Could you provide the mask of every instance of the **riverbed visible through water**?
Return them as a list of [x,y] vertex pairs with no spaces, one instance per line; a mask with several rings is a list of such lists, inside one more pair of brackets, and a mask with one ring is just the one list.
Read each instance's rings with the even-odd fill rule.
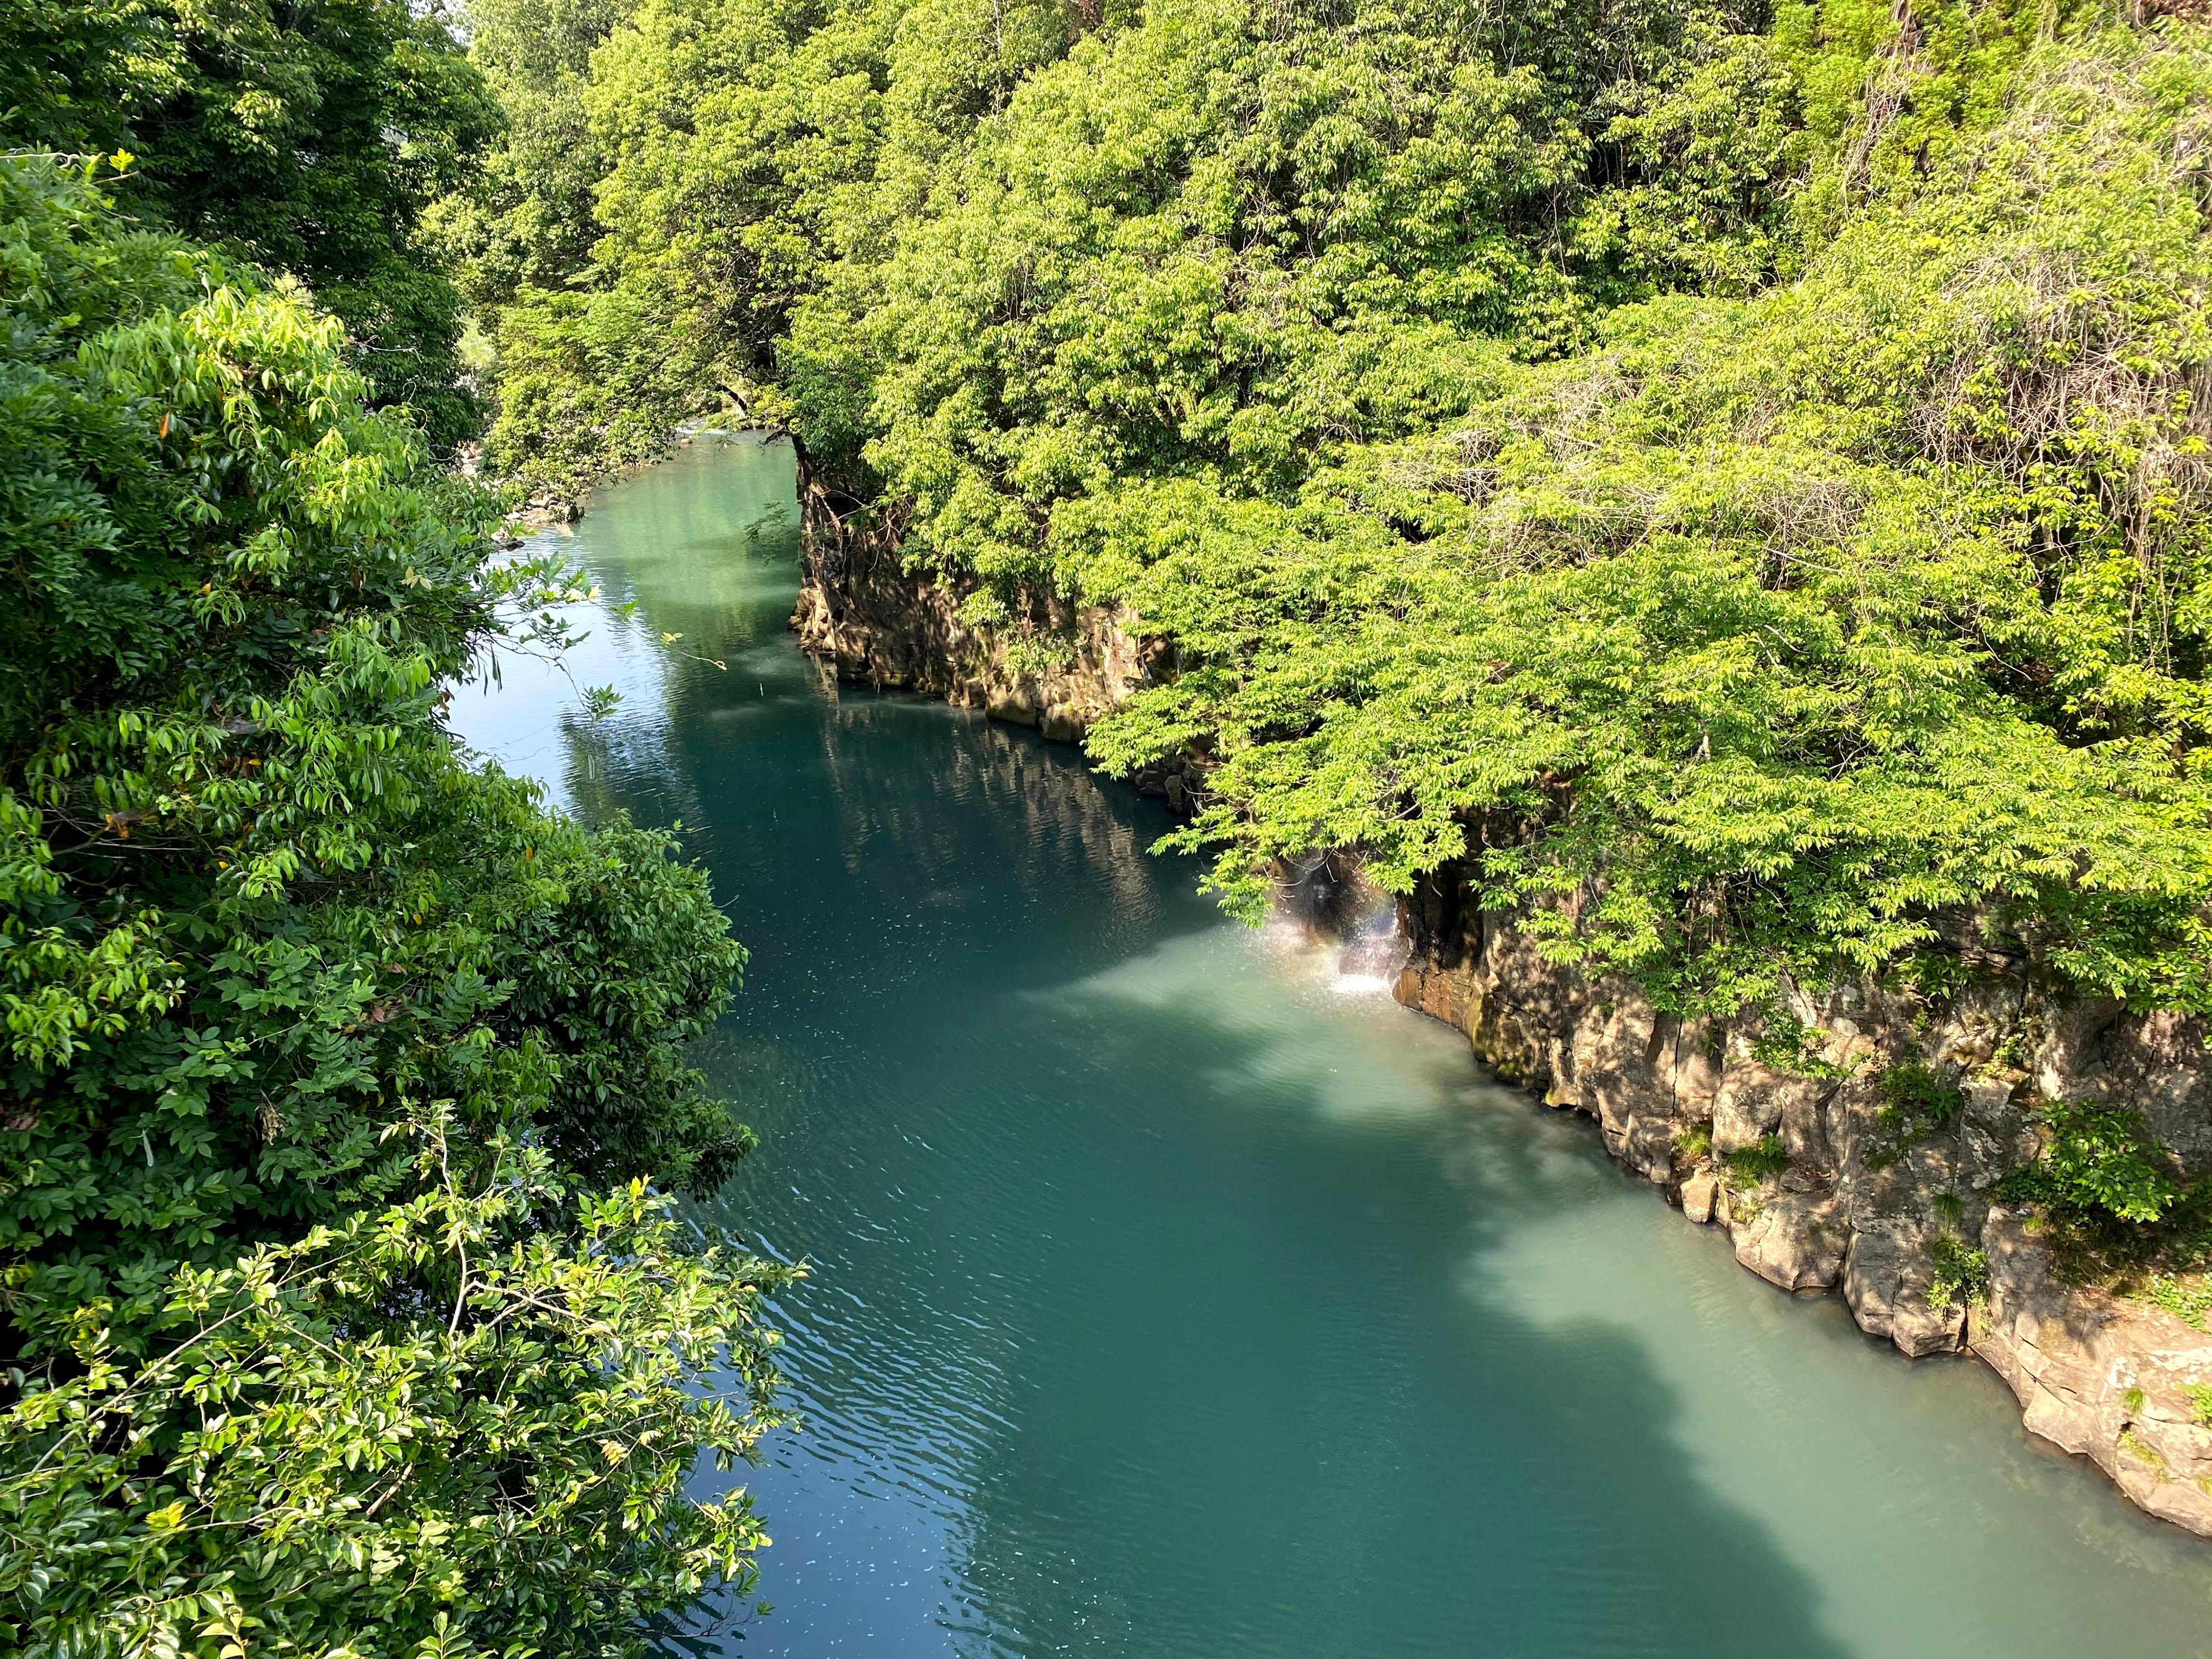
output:
[[[1149,856],[1165,807],[1091,773],[1078,751],[939,704],[827,682],[785,631],[797,578],[789,451],[754,437],[705,438],[611,490],[558,544],[604,587],[567,674],[508,658],[497,688],[457,694],[457,729],[573,812],[681,824],[752,955],[742,995],[697,1058],[761,1133],[762,1146],[712,1212],[814,1272],[779,1307],[799,1431],[776,1434],[749,1484],[773,1534],[758,1592],[774,1605],[715,1638],[739,1659],[1068,1654],[1130,1659],[1565,1659],[1618,1656],[1782,1659],[2149,1659],[2212,1654],[2212,1547],[2136,1513],[2087,1466],[2029,1441],[2008,1390],[1975,1361],[1908,1362],[1859,1334],[1836,1299],[1792,1300],[1736,1267],[1725,1242],[1606,1162],[1593,1127],[1482,1079],[1459,1035],[1400,1007],[1331,951],[1224,921],[1186,862]],[[580,687],[611,682],[623,695],[612,717],[585,719]]]

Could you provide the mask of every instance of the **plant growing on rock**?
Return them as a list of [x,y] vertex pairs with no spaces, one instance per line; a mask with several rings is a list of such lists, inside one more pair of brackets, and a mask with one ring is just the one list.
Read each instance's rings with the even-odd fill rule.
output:
[[1993,1191],[1998,1201],[2033,1209],[2061,1274],[2077,1282],[2106,1279],[2117,1291],[2136,1294],[2193,1323],[2203,1323],[2204,1299],[2195,1281],[2212,1256],[2212,1181],[2184,1187],[2172,1160],[2136,1111],[2094,1102],[2056,1103],[2041,1115],[2046,1142],[2039,1158],[2008,1175]]
[[2040,1115],[2049,1139],[2040,1158],[2008,1176],[1998,1193],[2008,1202],[2037,1203],[2054,1216],[2091,1221],[2151,1224],[2166,1218],[2185,1197],[2166,1153],[2152,1136],[2139,1111],[2090,1102],[2055,1103]]
[[1809,1026],[1786,1008],[1777,1006],[1763,1014],[1748,1048],[1753,1058],[1771,1069],[1798,1076],[1839,1082],[1851,1074],[1851,1068],[1825,1060],[1820,1050],[1828,1034],[1819,1028]]
[[2201,1426],[2212,1428],[2212,1384],[2200,1383],[2182,1384],[2180,1391],[2190,1402],[2195,1420]]
[[1777,1178],[1789,1169],[1790,1158],[1784,1143],[1778,1134],[1769,1133],[1755,1143],[1727,1154],[1723,1161],[1727,1170],[1736,1181],[1759,1186]]
[[1931,1239],[1927,1249],[1934,1270],[1926,1298],[1932,1308],[1976,1304],[1986,1299],[1989,1288],[1989,1265],[1986,1254],[1947,1235]]
[[2164,1455],[2142,1438],[2131,1424],[2122,1430],[2118,1437],[2118,1445],[2127,1455],[2152,1469],[2160,1480],[2167,1479],[2169,1465]]
[[2201,1274],[2180,1276],[2162,1273],[2154,1273],[2142,1293],[2143,1298],[2200,1330],[2212,1329],[2212,1280]]
[[1954,1127],[1964,1108],[1964,1095],[1957,1089],[1946,1085],[1923,1060],[1911,1060],[1886,1068],[1876,1081],[1884,1103],[1875,1119],[1887,1142],[1869,1152],[1868,1166],[1877,1170],[1889,1167],[1914,1146]]

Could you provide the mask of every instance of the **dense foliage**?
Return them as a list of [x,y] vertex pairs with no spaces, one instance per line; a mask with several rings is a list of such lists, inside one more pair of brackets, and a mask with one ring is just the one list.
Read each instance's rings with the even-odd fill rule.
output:
[[[1766,269],[1778,198],[1767,185],[1797,137],[1765,108],[1784,91],[1729,12],[1631,3],[1585,16],[1545,7],[1511,17],[1462,6],[1253,9],[1210,1],[1158,6],[858,3],[730,4],[722,0],[649,0],[624,13],[593,12],[601,45],[563,22],[525,52],[501,3],[480,4],[479,56],[509,86],[516,63],[561,63],[557,87],[599,161],[591,258],[537,270],[500,297],[502,459],[546,471],[641,453],[672,413],[720,392],[797,413],[817,448],[848,455],[870,433],[867,382],[891,360],[958,349],[1011,400],[1086,402],[1087,378],[1118,375],[1090,462],[1136,465],[1188,444],[1274,471],[1311,434],[1396,430],[1461,400],[1467,371],[1445,360],[1454,326],[1522,332],[1534,344],[1577,338],[1595,308],[1694,270],[1740,287]],[[1310,397],[1315,381],[1352,373],[1364,387],[1248,434],[1225,429],[1231,409]],[[516,109],[539,107],[552,81],[536,69]],[[1021,289],[1010,315],[988,314],[1009,280]],[[489,289],[520,264],[489,252]]]
[[715,1182],[748,1141],[680,1052],[720,1008],[742,959],[698,870],[673,861],[667,836],[549,816],[529,786],[467,764],[441,726],[442,688],[497,631],[545,637],[564,574],[541,562],[495,563],[485,500],[433,470],[411,426],[368,411],[337,324],[245,268],[120,218],[82,169],[21,157],[0,160],[0,951],[7,1073],[0,1111],[0,1232],[11,1378],[0,1413],[0,1644],[27,1655],[630,1651],[717,1584],[743,1593],[761,1530],[743,1501],[700,1505],[684,1490],[698,1455],[742,1456],[769,1423],[773,1340],[757,1318],[782,1269],[694,1244],[660,1194]]
[[[2212,1179],[2187,1180],[2185,1165],[2158,1139],[2139,1109],[2101,1099],[2053,1102],[2040,1115],[2041,1155],[2006,1176],[1992,1192],[1998,1201],[2033,1214],[2037,1233],[2062,1279],[2094,1284],[2150,1301],[2203,1329],[2212,1313]],[[1986,1266],[1974,1252],[1956,1263],[1961,1269]]]
[[503,125],[498,106],[435,7],[417,11],[404,0],[321,0],[302,6],[255,0],[212,6],[198,0],[99,0],[82,5],[11,0],[0,15],[0,81],[10,106],[0,112],[0,146],[83,154],[128,149],[137,159],[115,191],[124,208],[304,282],[349,330],[349,355],[379,404],[410,405],[434,446],[442,451],[475,433],[479,419],[460,360],[462,299],[422,222],[426,211],[474,174],[477,156]]
[[[1782,983],[1868,971],[1951,984],[1968,926],[2085,991],[2212,1012],[2206,254],[2212,44],[2197,25],[2070,0],[1618,0],[1500,8],[1450,0],[476,0],[464,31],[408,1],[0,0],[0,1000],[9,1046],[0,1200],[10,1384],[0,1424],[0,1622],[31,1653],[625,1653],[750,1577],[755,1518],[685,1496],[696,1456],[741,1457],[770,1420],[772,1266],[691,1247],[660,1194],[716,1182],[746,1141],[681,1057],[740,965],[702,879],[657,836],[549,817],[527,787],[465,763],[441,726],[441,686],[562,573],[489,559],[484,502],[427,463],[474,428],[463,307],[482,325],[495,467],[562,489],[657,450],[677,420],[707,410],[790,428],[814,474],[1032,665],[1066,656],[1036,595],[1112,609],[1166,671],[1092,731],[1093,754],[1124,771],[1182,752],[1212,769],[1178,844],[1213,847],[1231,901],[1256,909],[1285,858],[1345,848],[1399,891],[1449,867],[1565,958],[1631,976],[1679,1012],[1772,1007]],[[2212,1235],[2136,1119],[2069,1103],[2017,1194],[2088,1243]],[[1902,1146],[1956,1106],[1935,1079],[1898,1073],[1884,1125]],[[1984,1265],[1960,1244],[1942,1293],[1969,1297]]]
[[1346,454],[1309,479],[1297,501],[1251,503],[1231,526],[1178,530],[1146,488],[1085,503],[1064,562],[1090,592],[1120,596],[1183,647],[1185,673],[1110,725],[1101,746],[1125,763],[1191,736],[1212,735],[1224,761],[1197,833],[1231,843],[1230,883],[1249,890],[1250,860],[1316,844],[1362,845],[1392,885],[1460,855],[1563,950],[1644,977],[1678,1006],[1735,1006],[1787,972],[1814,980],[1909,957],[1947,907],[1978,907],[2077,981],[2142,1003],[2205,1007],[2210,861],[2202,672],[2211,574],[2203,519],[2203,222],[2189,172],[2212,62],[2193,41],[2156,47],[2107,37],[2028,60],[2014,108],[1989,132],[1964,137],[1846,222],[1797,281],[1750,302],[1659,302],[1613,313],[1598,351],[1501,375],[1496,390],[1436,435]]
[[[647,450],[677,413],[720,404],[793,425],[817,474],[899,529],[909,562],[952,585],[971,618],[1021,633],[1038,589],[1103,606],[1172,647],[1173,672],[1093,731],[1092,751],[1117,769],[1192,748],[1214,766],[1185,843],[1220,848],[1219,884],[1255,908],[1282,859],[1350,848],[1392,889],[1455,863],[1565,956],[1631,975],[1681,1010],[1766,1003],[1780,981],[1869,970],[1941,975],[1965,916],[2081,985],[2142,1004],[2212,1008],[2212,790],[2203,676],[2212,592],[2205,526],[2204,125],[2212,62],[2195,27],[2066,9],[1615,0],[1586,9],[1156,0],[1143,8],[646,0],[569,38],[562,82],[599,167],[591,257],[511,286],[498,303],[503,461],[557,477]],[[1014,660],[1048,661],[1074,644],[1018,636]]]

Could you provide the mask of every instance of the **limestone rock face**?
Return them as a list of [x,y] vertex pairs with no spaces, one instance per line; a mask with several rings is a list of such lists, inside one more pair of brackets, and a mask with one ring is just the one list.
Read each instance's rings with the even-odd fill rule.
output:
[[[1405,964],[1395,985],[1398,1000],[1465,1032],[1479,1061],[1555,1107],[1591,1116],[1614,1159],[1675,1197],[1692,1222],[1726,1225],[1742,1266],[1792,1292],[1839,1288],[1861,1328],[1914,1358],[1972,1349],[2007,1378],[2033,1432],[2095,1461],[2143,1508],[2212,1537],[2212,1432],[2188,1389],[2212,1384],[2212,1338],[2151,1307],[2062,1283],[2021,1222],[1991,1206],[2001,1177],[2039,1155],[2035,1112],[2056,1100],[2106,1100],[2136,1109],[2189,1181],[2212,1176],[2212,1061],[2204,1019],[2068,995],[2020,951],[1953,918],[1966,986],[1940,999],[1867,981],[1788,991],[1786,1031],[1755,1021],[1686,1021],[1658,1011],[1632,987],[1547,961],[1510,914],[1481,910],[1465,872],[1445,866],[1398,906]],[[1003,631],[962,619],[963,591],[902,568],[896,518],[855,529],[801,459],[807,569],[793,622],[803,647],[843,678],[931,695],[1075,742],[1097,717],[1174,667],[1167,646],[1132,635],[1126,616],[1040,596]],[[1355,860],[1334,853],[1291,874],[1312,925],[1327,927],[1362,886]],[[1881,1083],[1885,1072],[1906,1063],[1924,1068],[1961,1103],[1938,1121],[1900,1121]],[[1980,1248],[1989,1261],[1986,1308],[1933,1302],[1936,1250]],[[1194,809],[1206,787],[1206,758],[1193,752],[1137,780],[1180,812]],[[1052,653],[1011,651],[1010,636],[1054,641]]]
[[1733,1219],[1730,1233],[1739,1263],[1784,1290],[1791,1291],[1832,1289],[1842,1271],[1850,1237],[1843,1224],[1839,1206],[1832,1194],[1791,1194],[1760,1206],[1753,1213]]
[[[802,465],[801,490],[805,522],[806,570],[791,621],[802,648],[847,680],[938,697],[958,706],[981,709],[994,720],[1035,727],[1053,741],[1079,742],[1095,719],[1153,678],[1159,648],[1128,633],[1120,613],[1098,607],[1073,607],[1049,596],[1038,598],[1013,629],[1002,629],[963,619],[965,591],[905,569],[898,550],[897,525],[850,527],[832,510],[826,487]],[[1007,637],[1025,635],[1053,642],[1051,660],[1017,666]]]
[[1957,1304],[1932,1305],[1927,1297],[1934,1278],[1933,1264],[1917,1229],[1908,1223],[1872,1219],[1851,1235],[1840,1287],[1858,1325],[1870,1335],[1889,1338],[1906,1356],[1916,1358],[1956,1350],[1963,1342],[1966,1314]]
[[[1972,1348],[2014,1384],[2033,1431],[2094,1460],[2143,1508],[2212,1536],[2212,1435],[2187,1388],[2212,1382],[2212,1338],[2153,1308],[2059,1282],[2019,1223],[1991,1207],[1990,1189],[2039,1152],[2033,1113],[2051,1099],[2106,1098],[2136,1108],[2191,1177],[2212,1171],[2212,1062],[2202,1019],[2129,1014],[2118,1005],[2057,997],[2012,962],[1980,963],[1987,974],[1943,1003],[1863,982],[1792,995],[1790,1012],[1808,1045],[1783,1066],[1759,1023],[1686,1025],[1653,1010],[1634,988],[1546,962],[1508,914],[1482,912],[1467,901],[1471,885],[1444,872],[1401,907],[1410,949],[1398,999],[1467,1032],[1478,1060],[1554,1105],[1589,1114],[1621,1164],[1674,1193],[1690,1220],[1728,1225],[1741,1264],[1786,1291],[1840,1290],[1861,1328],[1915,1358]],[[1923,1066],[1961,1103],[1948,1120],[1898,1124],[1880,1079],[1907,1061]],[[1986,1313],[1932,1300],[1937,1243],[1987,1253],[1990,1282]],[[1778,1176],[1762,1165],[1778,1139],[1788,1164]]]
[[2187,1389],[2212,1384],[2212,1337],[2144,1303],[2112,1298],[2060,1283],[2051,1275],[2048,1256],[2018,1219],[1993,1211],[1982,1233],[1991,1279],[1987,1308],[1974,1316],[1973,1349],[2002,1376],[2020,1399],[2029,1430],[2067,1450],[2092,1458],[2142,1508],[2200,1534],[2212,1537],[2212,1431]]

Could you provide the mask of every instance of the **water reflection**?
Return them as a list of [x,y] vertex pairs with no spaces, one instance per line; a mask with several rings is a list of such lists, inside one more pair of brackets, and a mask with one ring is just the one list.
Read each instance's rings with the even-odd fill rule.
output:
[[804,1434],[780,1438],[753,1483],[779,1541],[763,1563],[775,1617],[747,1626],[732,1650],[757,1655],[2186,1655],[2207,1650],[2207,1559],[2199,1546],[2139,1518],[2077,1468],[2030,1449],[1993,1380],[1971,1365],[1911,1367],[1860,1340],[1835,1307],[1779,1297],[1604,1161],[1584,1129],[1478,1080],[1458,1039],[1348,983],[1331,954],[1223,927],[1184,867],[1143,856],[1164,814],[1089,775],[1072,752],[941,707],[824,687],[788,643],[789,545],[744,530],[789,487],[781,458],[756,446],[686,455],[630,483],[582,525],[574,544],[639,620],[600,635],[627,708],[610,727],[560,727],[558,685],[476,704],[475,741],[540,771],[577,810],[685,820],[755,956],[745,997],[702,1054],[766,1137],[721,1206],[755,1236],[819,1267],[784,1311]]

